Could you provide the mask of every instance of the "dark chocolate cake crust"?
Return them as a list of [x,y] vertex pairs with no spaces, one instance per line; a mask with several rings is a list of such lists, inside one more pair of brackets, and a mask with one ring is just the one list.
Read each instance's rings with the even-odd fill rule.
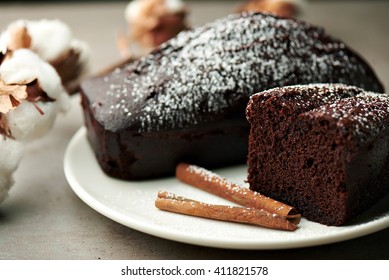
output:
[[[264,14],[244,13],[231,16],[180,34],[160,47],[149,55],[137,61],[124,65],[105,75],[89,79],[82,83],[82,104],[85,112],[88,135],[100,164],[109,175],[126,179],[137,179],[172,174],[177,163],[183,160],[209,168],[216,166],[246,161],[247,151],[248,126],[244,117],[244,111],[250,96],[257,92],[278,86],[324,82],[339,82],[355,85],[368,90],[382,92],[383,88],[373,71],[366,62],[342,43],[326,34],[324,30],[301,21]],[[158,143],[166,143],[161,148],[149,149],[150,144],[158,147]]]
[[318,84],[316,85],[294,86],[272,89],[252,96],[247,109],[247,117],[251,125],[248,164],[248,181],[251,189],[294,206],[308,219],[327,225],[343,225],[370,207],[389,190],[389,96],[385,94],[375,94],[355,87],[337,84]]

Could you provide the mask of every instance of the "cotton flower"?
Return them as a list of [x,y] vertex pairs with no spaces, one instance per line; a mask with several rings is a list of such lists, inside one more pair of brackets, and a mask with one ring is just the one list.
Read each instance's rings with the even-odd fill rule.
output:
[[61,21],[56,19],[51,20],[45,19],[35,21],[25,20],[18,20],[11,23],[8,26],[2,33],[0,37],[0,53],[4,54],[8,51],[14,51],[20,49],[29,49],[36,53],[41,58],[53,66],[58,73],[62,81],[63,85],[67,86],[76,81],[89,70],[89,65],[90,53],[89,46],[83,41],[76,39],[67,25]]
[[57,72],[50,64],[44,61],[35,53],[28,49],[19,49],[12,52],[6,53],[0,66],[0,138],[0,203],[4,200],[10,188],[14,183],[13,174],[17,168],[21,160],[25,144],[33,140],[38,139],[47,133],[52,127],[59,112],[64,112],[69,108],[70,104],[69,96],[62,84]]

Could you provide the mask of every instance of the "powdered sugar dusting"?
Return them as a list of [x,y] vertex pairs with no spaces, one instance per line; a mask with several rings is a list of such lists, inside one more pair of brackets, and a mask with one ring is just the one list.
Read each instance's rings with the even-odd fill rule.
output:
[[383,128],[387,127],[389,120],[389,96],[385,94],[376,94],[368,92],[364,92],[356,96],[340,100],[328,105],[312,110],[311,114],[319,118],[323,118],[328,117],[335,120],[337,125],[344,133],[348,133],[356,137],[359,143],[376,136]]
[[[295,85],[276,88],[270,89],[259,93],[252,96],[251,99],[255,98],[257,96],[262,95],[266,97],[274,96],[276,94],[280,97],[284,98],[285,102],[287,100],[300,101],[300,105],[307,107],[313,102],[320,101],[320,103],[325,103],[333,101],[342,98],[351,97],[359,94],[365,91],[364,90],[355,86],[351,86],[339,83],[313,83],[315,84],[303,85]],[[261,103],[266,102],[266,100],[262,100]]]
[[337,125],[343,132],[352,134],[361,141],[369,137],[373,137],[378,134],[387,123],[389,119],[389,96],[386,94],[382,94],[365,91],[361,88],[340,84],[311,84],[309,85],[298,85],[276,88],[259,93],[252,96],[247,109],[247,116],[250,122],[251,115],[249,112],[254,104],[252,100],[258,98],[260,103],[264,103],[268,102],[269,98],[276,96],[285,100],[281,105],[284,106],[293,106],[296,114],[308,115],[315,118],[335,120]]
[[96,112],[96,118],[108,129],[114,131],[125,127],[142,132],[158,130],[183,128],[204,122],[223,119],[233,112],[244,109],[250,96],[255,93],[273,87],[294,84],[303,84],[315,82],[341,82],[355,85],[377,91],[382,89],[378,81],[367,65],[348,51],[344,44],[327,36],[322,29],[314,27],[306,23],[290,19],[283,19],[263,14],[244,14],[231,16],[181,34],[164,44],[156,51],[138,61],[115,71],[103,78],[103,94],[96,99],[96,89],[83,88],[91,101],[91,106]]

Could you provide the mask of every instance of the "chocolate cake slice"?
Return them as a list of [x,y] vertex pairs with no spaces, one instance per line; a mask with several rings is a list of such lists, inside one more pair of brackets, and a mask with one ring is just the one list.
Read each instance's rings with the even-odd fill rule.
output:
[[319,82],[340,82],[355,85],[368,90],[382,92],[383,88],[373,71],[365,61],[339,41],[326,34],[324,30],[301,21],[276,17],[272,15],[253,13],[232,15],[186,32],[182,32],[175,38],[167,42],[147,56],[118,68],[104,75],[88,79],[82,83],[81,96],[88,136],[101,167],[110,176],[125,179],[141,179],[173,174],[178,162],[184,161],[210,168],[246,161],[249,128],[244,113],[249,97],[254,93],[278,86]]
[[273,198],[294,206],[307,219],[324,224],[338,226],[344,224],[370,207],[389,190],[389,96],[385,94],[375,94],[355,87],[338,84],[317,84],[313,85],[291,86],[272,89],[252,96],[248,105],[246,113],[251,126],[248,162],[248,181],[251,189]]

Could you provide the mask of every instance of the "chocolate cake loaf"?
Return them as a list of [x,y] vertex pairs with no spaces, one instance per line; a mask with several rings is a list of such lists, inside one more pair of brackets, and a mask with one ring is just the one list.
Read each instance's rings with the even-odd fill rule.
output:
[[368,208],[389,191],[389,96],[385,94],[375,94],[356,87],[337,84],[317,84],[313,85],[292,86],[277,88],[253,95],[250,100],[246,112],[251,128],[249,143],[248,170],[248,181],[251,189],[273,198],[294,206],[307,219],[327,225],[342,225]]
[[254,93],[278,86],[319,82],[340,82],[382,93],[383,88],[373,71],[365,61],[339,41],[326,34],[324,30],[301,21],[281,18],[271,15],[255,13],[246,13],[233,15],[183,33],[163,44],[156,50],[141,59],[118,68],[107,74],[83,81],[81,93],[88,136],[101,167],[110,176],[125,179],[140,179],[173,174],[177,163],[184,161],[210,168],[246,161],[249,127],[244,115],[249,97]]

